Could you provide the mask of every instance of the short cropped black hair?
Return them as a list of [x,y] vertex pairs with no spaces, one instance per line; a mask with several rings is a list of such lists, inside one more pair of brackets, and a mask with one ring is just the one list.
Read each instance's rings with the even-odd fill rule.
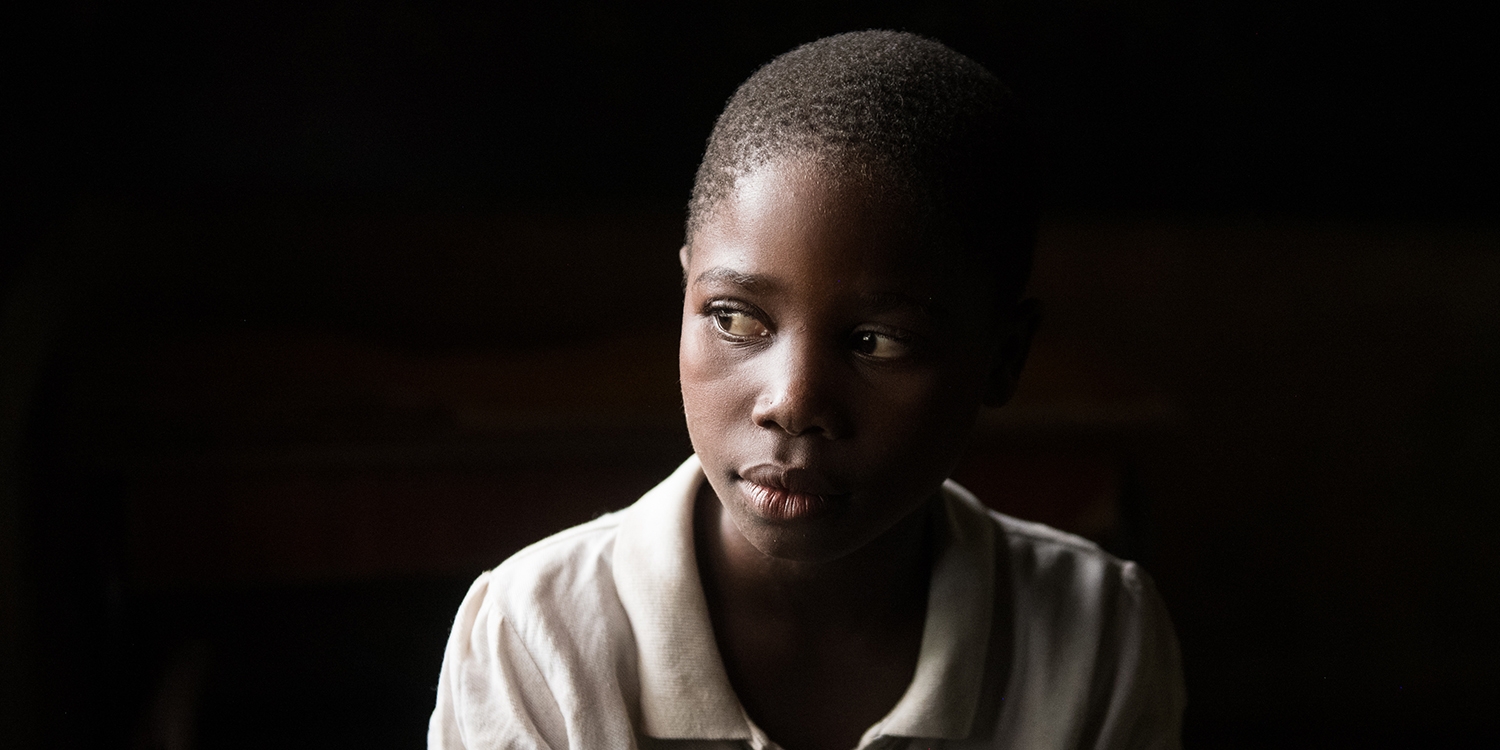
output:
[[1038,213],[1036,168],[1030,137],[1012,92],[979,63],[939,43],[912,34],[889,31],[864,31],[831,36],[803,45],[770,61],[739,87],[716,122],[697,173],[688,212],[688,243],[736,188],[737,180],[772,162],[788,157],[811,160],[836,174],[872,178],[883,191],[904,198],[920,219],[925,237],[957,243],[994,274],[1002,298],[1014,300],[1021,294],[1030,270]]

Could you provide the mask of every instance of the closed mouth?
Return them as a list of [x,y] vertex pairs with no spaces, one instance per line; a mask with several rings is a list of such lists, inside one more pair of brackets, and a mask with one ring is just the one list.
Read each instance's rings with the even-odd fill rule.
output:
[[793,521],[813,517],[833,509],[835,496],[814,494],[764,486],[753,482],[744,481],[746,492],[759,516],[772,521]]
[[847,497],[847,493],[838,492],[833,484],[815,472],[804,469],[779,467],[772,465],[758,465],[745,470],[740,475],[741,484],[753,510],[762,518],[775,522],[787,522],[815,517],[831,511]]

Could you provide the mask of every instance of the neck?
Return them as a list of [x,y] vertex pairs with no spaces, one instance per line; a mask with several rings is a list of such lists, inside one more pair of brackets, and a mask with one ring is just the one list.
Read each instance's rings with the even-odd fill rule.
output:
[[741,535],[706,481],[701,486],[695,512],[695,536],[700,573],[711,610],[722,616],[758,621],[772,620],[799,630],[870,629],[899,629],[924,622],[932,552],[930,517],[941,506],[936,498],[861,548],[836,560],[812,563],[766,556]]

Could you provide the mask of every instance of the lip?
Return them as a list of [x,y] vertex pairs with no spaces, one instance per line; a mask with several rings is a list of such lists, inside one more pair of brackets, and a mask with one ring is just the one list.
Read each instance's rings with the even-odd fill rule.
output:
[[812,470],[763,464],[751,467],[739,473],[741,489],[752,509],[758,516],[773,522],[789,522],[808,519],[831,512],[843,503],[848,493],[842,492],[827,478]]

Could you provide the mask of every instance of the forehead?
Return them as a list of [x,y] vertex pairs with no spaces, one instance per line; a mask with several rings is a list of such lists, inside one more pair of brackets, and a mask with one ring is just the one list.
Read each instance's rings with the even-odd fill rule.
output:
[[983,296],[988,285],[974,283],[978,275],[960,252],[946,247],[928,232],[916,203],[875,175],[837,169],[808,160],[786,159],[760,168],[738,179],[735,189],[691,237],[692,267],[701,270],[711,267],[769,267],[793,281],[826,282],[829,276],[841,283],[865,282],[906,287],[923,287],[933,294]]
[[882,308],[892,299],[913,300],[926,310],[979,319],[971,314],[993,309],[995,293],[988,276],[967,255],[929,235],[920,213],[902,192],[885,188],[879,176],[832,168],[810,160],[787,159],[756,169],[737,180],[735,188],[691,237],[686,280],[691,287],[739,286],[751,292],[785,294],[832,305],[842,299]]

